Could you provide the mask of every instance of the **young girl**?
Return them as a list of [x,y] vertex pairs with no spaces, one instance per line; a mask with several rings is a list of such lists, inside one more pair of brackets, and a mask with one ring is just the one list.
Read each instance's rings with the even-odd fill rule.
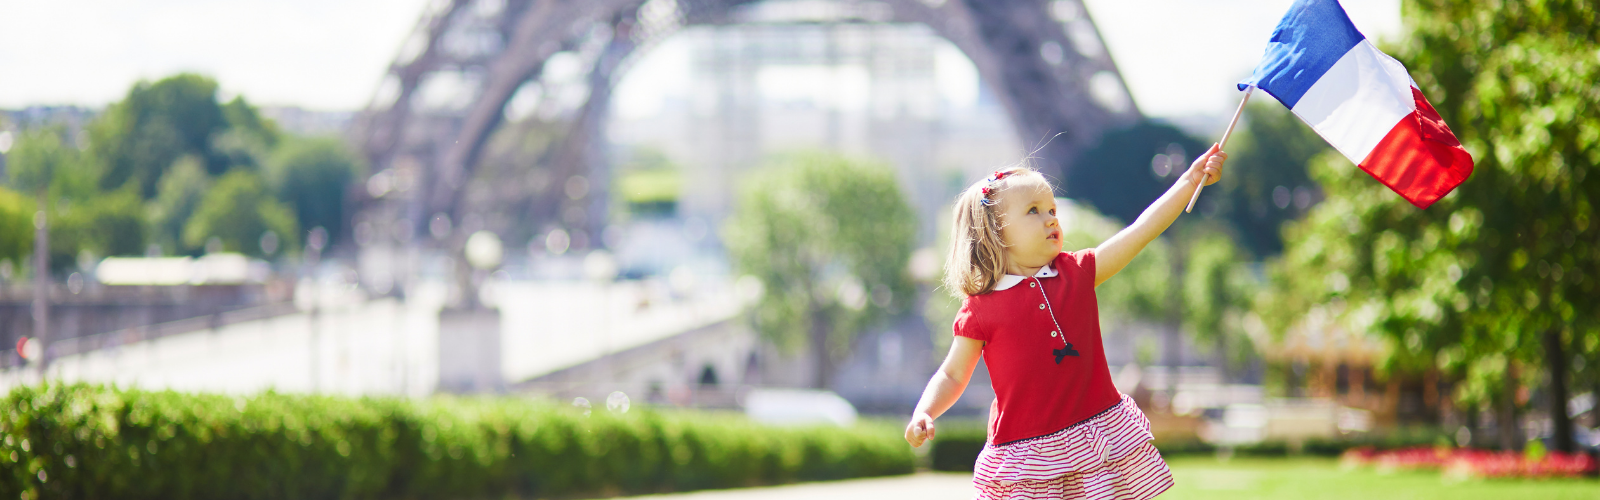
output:
[[996,396],[990,412],[987,443],[977,460],[974,477],[980,499],[1041,498],[1062,499],[1095,498],[1126,500],[1153,498],[1174,484],[1168,468],[1152,444],[1148,421],[1132,400],[1113,386],[1102,346],[1094,288],[1113,276],[1175,220],[1198,185],[1218,181],[1226,155],[1213,146],[1131,225],[1093,249],[1063,252],[1052,188],[1040,173],[1019,166],[1002,170],[964,190],[954,206],[953,246],[947,260],[945,286],[964,300],[954,322],[954,341],[947,357],[932,378],[915,409],[904,436],[913,447],[935,437],[934,420],[953,405],[963,391],[981,355],[988,369]]

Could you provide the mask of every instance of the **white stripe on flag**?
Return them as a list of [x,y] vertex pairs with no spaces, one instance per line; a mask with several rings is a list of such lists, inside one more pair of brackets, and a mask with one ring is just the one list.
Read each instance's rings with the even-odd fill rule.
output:
[[1373,149],[1399,121],[1415,110],[1415,102],[1411,92],[1412,80],[1402,64],[1380,51],[1367,40],[1362,40],[1337,61],[1319,80],[1315,82],[1293,108],[1293,112],[1299,116],[1333,146],[1354,163],[1361,164]]

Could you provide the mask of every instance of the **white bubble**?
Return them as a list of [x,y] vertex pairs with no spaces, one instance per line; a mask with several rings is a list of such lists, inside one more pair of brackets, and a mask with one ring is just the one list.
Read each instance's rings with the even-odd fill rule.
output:
[[469,263],[475,268],[484,270],[493,269],[501,264],[503,257],[503,246],[499,236],[490,231],[482,230],[474,233],[469,237],[465,245],[464,252]]
[[742,301],[747,304],[753,303],[760,299],[764,291],[764,286],[760,279],[751,275],[746,275],[739,277],[735,284],[736,293]]
[[860,310],[865,307],[868,299],[867,292],[859,279],[853,276],[850,276],[841,282],[836,293],[840,304],[852,310]]
[[577,397],[572,401],[572,405],[582,410],[584,416],[589,416],[592,411],[590,402],[585,397]]
[[607,409],[613,413],[624,414],[630,409],[630,401],[627,395],[620,391],[614,391],[607,397],[606,401]]
[[545,239],[545,248],[548,253],[555,255],[560,255],[566,252],[570,248],[571,240],[568,232],[562,229],[554,229],[548,233]]

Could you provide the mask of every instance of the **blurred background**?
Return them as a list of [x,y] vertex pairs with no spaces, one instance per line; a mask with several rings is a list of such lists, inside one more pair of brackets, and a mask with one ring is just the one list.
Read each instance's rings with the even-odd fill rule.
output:
[[[630,407],[735,412],[767,424],[897,422],[908,414],[947,348],[957,300],[940,287],[951,199],[992,170],[1026,161],[1056,182],[1068,250],[1094,246],[1137,216],[1221,133],[1241,95],[1232,85],[1249,74],[1288,1],[932,0],[696,0],[87,1],[0,3],[0,181],[0,389],[26,388],[47,381],[239,396],[274,393],[415,398],[478,394],[624,412]],[[1592,458],[1565,473],[1525,464],[1595,452],[1600,388],[1600,228],[1592,224],[1600,160],[1599,25],[1593,3],[1552,1],[1494,7],[1433,0],[1343,1],[1356,26],[1404,64],[1477,161],[1475,177],[1426,212],[1414,209],[1346,160],[1264,93],[1249,106],[1231,143],[1228,176],[1117,278],[1098,290],[1107,355],[1118,389],[1134,396],[1153,422],[1158,446],[1170,454],[1340,455],[1349,463],[1437,469],[1459,461],[1450,449],[1514,451],[1520,472],[1473,475],[1592,475]],[[969,471],[993,394],[983,368],[947,418],[954,430],[923,466]],[[1385,450],[1434,449],[1411,458]]]

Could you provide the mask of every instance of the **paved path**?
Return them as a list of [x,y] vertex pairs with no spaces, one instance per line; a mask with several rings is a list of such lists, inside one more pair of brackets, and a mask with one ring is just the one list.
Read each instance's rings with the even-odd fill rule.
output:
[[970,474],[956,473],[919,473],[914,475],[822,482],[768,487],[702,491],[686,493],[632,497],[628,500],[862,500],[896,499],[900,498],[922,500],[971,500],[975,495]]

